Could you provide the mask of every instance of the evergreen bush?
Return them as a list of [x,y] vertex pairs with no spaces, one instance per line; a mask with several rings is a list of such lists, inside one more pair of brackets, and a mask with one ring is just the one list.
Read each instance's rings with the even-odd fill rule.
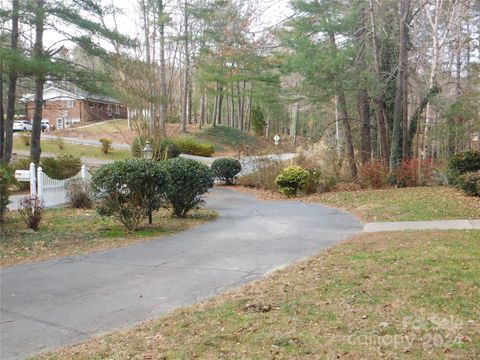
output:
[[455,182],[457,187],[462,190],[466,193],[470,195],[476,196],[480,196],[480,172],[468,172],[461,175],[457,178]]
[[112,216],[123,224],[128,231],[133,231],[137,230],[139,226],[147,217],[150,211],[158,209],[164,201],[166,193],[170,184],[170,177],[166,171],[162,169],[159,163],[143,159],[127,159],[102,166],[93,173],[91,181],[91,189],[96,205],[97,212],[102,216]]
[[60,155],[56,157],[46,157],[41,160],[41,165],[43,172],[53,179],[62,180],[70,178],[76,176],[80,172],[81,168],[81,161],[80,157],[74,155],[68,154]]
[[468,172],[473,172],[480,171],[480,151],[474,150],[470,150],[468,151],[461,152],[453,155],[449,158],[447,166],[448,168],[447,173],[447,177],[450,184],[455,185],[456,179],[461,175]]
[[4,215],[8,209],[9,199],[11,192],[10,187],[14,182],[14,178],[12,174],[12,170],[5,166],[0,166],[0,223],[3,223]]
[[291,165],[284,169],[276,179],[276,183],[278,187],[280,192],[284,195],[288,197],[293,197],[297,195],[298,190],[302,190],[307,183],[309,178],[309,172],[301,167],[295,165]]
[[213,185],[213,177],[210,168],[206,165],[194,160],[182,158],[176,158],[161,162],[161,166],[167,171],[171,179],[171,184],[168,189],[166,196],[172,208],[174,215],[178,217],[184,217],[188,211],[202,203],[201,195],[207,192]]
[[221,158],[214,161],[211,166],[211,170],[215,178],[225,182],[225,184],[229,185],[233,184],[234,179],[236,175],[240,172],[242,168],[241,163],[237,160],[233,158]]

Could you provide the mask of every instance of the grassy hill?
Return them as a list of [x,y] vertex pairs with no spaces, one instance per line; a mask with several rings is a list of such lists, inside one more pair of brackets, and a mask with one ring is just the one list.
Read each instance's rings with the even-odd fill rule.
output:
[[257,137],[234,128],[225,126],[218,126],[214,127],[209,127],[196,132],[192,132],[188,135],[199,141],[212,143],[215,147],[216,155],[237,155],[240,151],[243,155],[263,153],[273,153],[277,151],[274,145],[265,139]]
[[[200,130],[197,125],[188,125],[186,134],[180,131],[180,124],[167,124],[167,135],[174,138],[183,137],[190,137],[201,142],[208,142],[213,144],[215,148],[215,156],[234,156],[239,154],[239,151],[242,155],[249,154],[284,152],[288,151],[288,147],[283,144],[277,149],[272,142],[241,131],[237,129],[226,126],[206,127]],[[134,138],[138,136],[137,130],[128,130],[126,120],[115,120],[96,124],[90,124],[85,126],[57,131],[51,133],[60,136],[65,136],[99,140],[101,138],[107,138],[117,143],[122,143],[131,144]]]

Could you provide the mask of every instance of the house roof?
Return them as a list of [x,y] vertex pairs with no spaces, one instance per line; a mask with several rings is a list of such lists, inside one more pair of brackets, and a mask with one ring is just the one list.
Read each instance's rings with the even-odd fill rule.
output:
[[[118,100],[112,97],[93,94],[80,90],[75,90],[73,91],[64,89],[57,86],[50,86],[46,88],[45,87],[43,96],[44,100],[84,100],[88,101],[105,103],[120,104]],[[26,102],[34,100],[34,94],[27,94],[22,97],[21,101]]]

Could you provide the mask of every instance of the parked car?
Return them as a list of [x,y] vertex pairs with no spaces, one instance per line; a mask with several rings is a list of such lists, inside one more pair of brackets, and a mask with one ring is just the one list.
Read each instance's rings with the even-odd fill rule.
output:
[[15,120],[13,126],[13,131],[32,131],[32,125],[29,121],[25,120]]
[[41,128],[42,132],[49,131],[50,131],[50,127],[49,120],[47,119],[43,119],[41,122]]

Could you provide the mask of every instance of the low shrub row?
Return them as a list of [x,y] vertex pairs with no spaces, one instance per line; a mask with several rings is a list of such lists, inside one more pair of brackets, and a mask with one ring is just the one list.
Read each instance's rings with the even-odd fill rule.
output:
[[214,145],[210,143],[206,143],[197,141],[191,138],[185,137],[181,138],[174,139],[175,144],[178,146],[181,151],[181,153],[199,156],[210,157],[214,154],[215,150]]
[[480,154],[477,150],[454,154],[449,160],[447,170],[443,169],[439,164],[435,164],[432,160],[408,159],[404,160],[399,167],[392,171],[381,161],[373,160],[359,167],[359,176],[355,181],[349,180],[342,172],[343,165],[341,159],[333,156],[329,159],[329,154],[324,152],[323,163],[313,158],[308,154],[302,153],[289,164],[270,160],[266,157],[258,162],[257,170],[239,179],[239,183],[244,186],[260,188],[272,191],[278,191],[287,196],[295,196],[299,190],[306,194],[326,192],[333,190],[368,188],[377,189],[393,186],[400,187],[410,187],[436,185],[445,185],[448,177],[449,183],[472,195],[480,195]]
[[[176,138],[148,139],[149,142],[153,150],[153,158],[156,160],[165,160],[171,158],[178,157],[181,153],[199,156],[210,157],[214,154],[215,150],[213,144],[198,141],[188,137],[184,137],[180,138]],[[141,136],[134,139],[134,140],[131,146],[131,152],[133,157],[142,157],[142,152],[145,146],[146,146],[147,138]]]

